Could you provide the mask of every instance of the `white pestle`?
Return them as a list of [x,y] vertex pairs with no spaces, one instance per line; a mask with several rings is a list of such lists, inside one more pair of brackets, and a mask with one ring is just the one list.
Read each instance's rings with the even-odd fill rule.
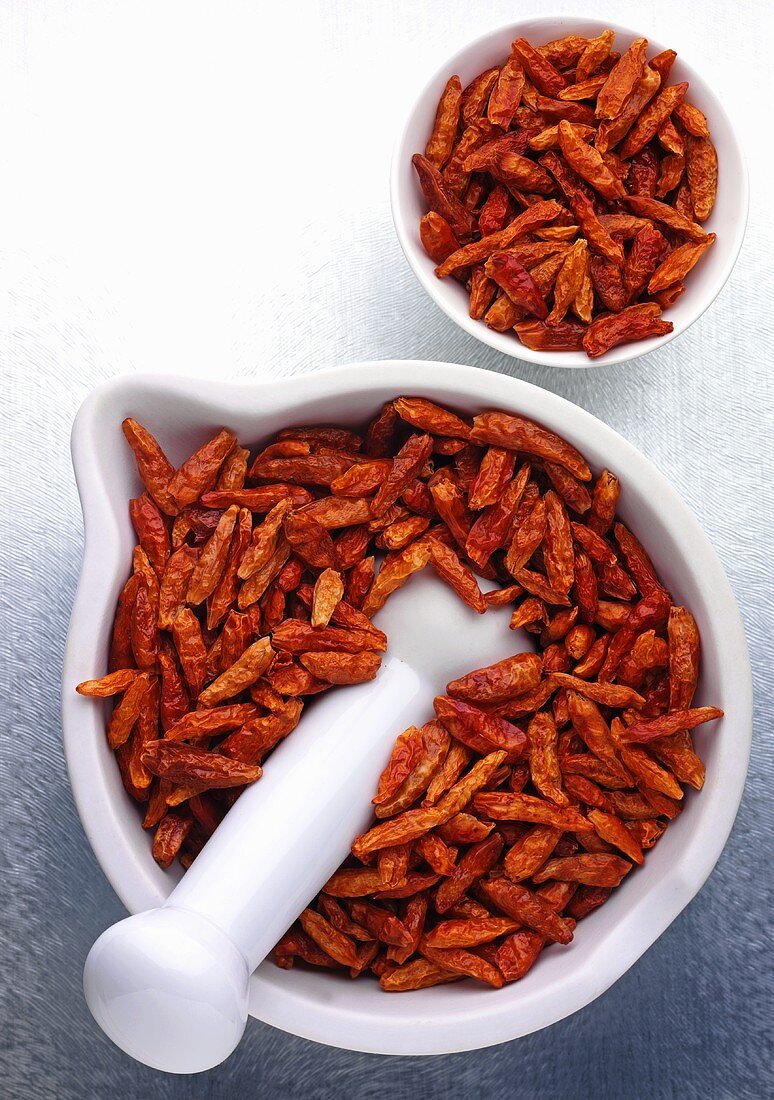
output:
[[242,795],[162,907],[128,917],[105,931],[93,946],[84,965],[84,990],[91,1013],[112,1041],[140,1062],[169,1073],[194,1073],[216,1066],[234,1050],[247,1024],[249,976],[348,854],[353,839],[368,827],[373,809],[370,801],[397,734],[410,724],[421,724],[433,716],[432,700],[452,678],[531,647],[525,632],[508,630],[511,607],[475,614],[428,569],[391,596],[375,623],[388,634],[389,647],[375,681],[332,691],[310,702],[296,730],[270,755],[263,777]]

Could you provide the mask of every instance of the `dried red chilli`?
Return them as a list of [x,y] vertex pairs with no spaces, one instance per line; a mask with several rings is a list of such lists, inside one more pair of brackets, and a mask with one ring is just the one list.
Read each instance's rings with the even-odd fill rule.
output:
[[[717,709],[692,705],[699,674],[700,637],[690,610],[673,604],[641,542],[615,518],[621,485],[608,469],[595,476],[580,453],[555,433],[517,414],[492,410],[470,419],[410,395],[387,404],[361,434],[334,427],[285,430],[252,461],[225,430],[173,472],[156,441],[134,420],[125,430],[148,494],[133,508],[142,545],[133,555],[133,574],[118,600],[108,674],[77,686],[80,694],[116,700],[107,731],[128,794],[146,805],[144,825],[155,830],[153,855],[164,868],[177,856],[187,868],[245,783],[259,780],[267,754],[297,725],[307,696],[376,676],[387,638],[370,620],[393,591],[430,563],[476,612],[512,603],[512,624],[532,631],[537,652],[515,656],[440,686],[435,718],[400,735],[374,800],[378,819],[276,949],[279,964],[349,965],[353,975],[371,971],[386,990],[405,990],[468,977],[495,987],[525,975],[547,942],[569,942],[577,920],[601,904],[655,843],[679,810],[684,784],[700,789],[705,773],[691,731],[722,716]],[[502,587],[483,596],[474,577],[482,570]],[[281,461],[286,495],[266,492]],[[377,568],[374,550],[387,549]]]
[[452,75],[444,88],[425,154],[412,158],[428,209],[420,224],[420,239],[440,278],[451,276],[465,283],[470,295],[470,316],[498,332],[513,331],[524,346],[536,351],[583,351],[593,359],[621,344],[666,335],[674,326],[661,315],[685,289],[684,279],[716,239],[701,226],[712,214],[718,186],[718,160],[705,115],[687,100],[688,83],[667,83],[675,51],[665,51],[648,59],[648,40],[639,38],[614,53],[615,32],[607,29],[594,38],[573,35],[542,46],[517,38],[509,54],[462,89],[458,77]]

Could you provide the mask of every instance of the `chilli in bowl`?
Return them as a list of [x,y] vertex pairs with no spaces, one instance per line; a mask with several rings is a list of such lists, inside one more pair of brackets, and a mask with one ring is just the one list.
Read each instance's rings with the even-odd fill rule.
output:
[[[128,794],[146,806],[143,825],[154,830],[153,855],[162,866],[189,866],[245,784],[259,780],[266,756],[297,725],[306,699],[332,687],[373,679],[388,640],[371,621],[391,593],[428,565],[477,613],[512,604],[511,625],[534,635],[536,653],[521,653],[452,681],[435,700],[435,718],[401,733],[373,798],[376,822],[276,947],[278,965],[308,964],[377,976],[386,991],[406,991],[470,976],[497,988],[526,974],[546,944],[570,942],[576,921],[602,904],[680,812],[685,786],[701,789],[705,770],[692,745],[691,728],[722,716],[717,707],[692,708],[701,659],[698,629],[689,609],[674,604],[637,537],[616,519],[620,483],[608,469],[594,477],[582,454],[558,435],[520,415],[490,410],[469,420],[420,397],[402,397],[384,404],[362,434],[338,427],[286,428],[253,458],[225,428],[175,470],[154,438],[133,419],[123,425],[146,491],[129,505],[138,540],[130,576],[118,600],[107,675],[77,686],[82,695],[117,698],[106,729]],[[483,594],[475,574],[500,586]]]
[[537,47],[520,37],[513,43],[510,57],[479,74],[465,89],[453,74],[444,88],[424,153],[412,158],[428,210],[420,221],[420,238],[440,278],[457,278],[470,294],[470,316],[500,333],[512,331],[524,345],[535,351],[583,351],[594,359],[618,345],[669,333],[673,325],[661,315],[685,290],[685,279],[716,238],[701,227],[711,214],[717,189],[718,161],[705,115],[687,99],[688,82],[668,83],[676,53],[668,49],[648,59],[648,40],[637,38],[620,54],[613,50],[615,33],[608,29],[592,39],[573,34]]

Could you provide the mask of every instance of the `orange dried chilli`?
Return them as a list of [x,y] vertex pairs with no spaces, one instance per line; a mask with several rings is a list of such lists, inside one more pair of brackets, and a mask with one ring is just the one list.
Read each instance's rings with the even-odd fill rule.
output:
[[[440,278],[454,277],[468,289],[470,317],[501,333],[512,333],[526,347],[539,352],[584,351],[592,360],[625,343],[666,336],[673,328],[661,315],[691,283],[682,281],[715,238],[700,226],[711,215],[718,188],[718,160],[706,117],[686,97],[688,83],[667,84],[676,53],[668,49],[648,59],[648,40],[625,41],[617,53],[615,32],[607,28],[594,38],[574,35],[544,45],[521,38],[513,42],[511,56],[477,76],[463,91],[458,76],[450,76],[443,90],[425,152],[412,158],[428,210],[420,220],[420,239]],[[550,244],[564,245],[565,252],[536,251]],[[653,224],[666,226],[668,241]],[[623,203],[632,204],[632,214],[623,213]]]

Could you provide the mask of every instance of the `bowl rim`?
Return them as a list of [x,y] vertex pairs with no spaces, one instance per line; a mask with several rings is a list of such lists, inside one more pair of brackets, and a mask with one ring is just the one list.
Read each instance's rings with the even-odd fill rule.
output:
[[[364,1052],[409,1055],[451,1053],[498,1044],[545,1027],[584,1007],[620,978],[655,941],[701,888],[723,850],[743,793],[752,736],[752,678],[742,622],[721,563],[693,513],[660,471],[629,442],[586,410],[553,393],[519,379],[480,368],[436,362],[386,360],[338,367],[280,379],[284,407],[348,391],[383,393],[388,372],[393,393],[453,391],[459,403],[510,407],[563,430],[572,441],[579,433],[595,442],[632,483],[643,478],[663,503],[682,558],[701,557],[701,591],[714,623],[721,619],[729,658],[720,668],[721,699],[734,697],[727,719],[734,729],[733,753],[726,751],[723,760],[724,786],[713,816],[691,832],[674,867],[649,885],[647,895],[626,912],[605,941],[616,950],[596,954],[562,979],[560,1000],[548,988],[524,998],[529,1010],[489,991],[467,990],[463,1009],[433,1017],[431,990],[379,1001],[377,1010],[366,1014],[329,992],[314,1000],[294,971],[280,972],[268,962],[252,975],[250,1012],[264,1022],[317,1042]],[[141,391],[167,402],[182,394],[213,408],[213,424],[243,411],[245,401],[270,405],[277,378],[249,384],[136,374],[103,382],[84,400],[72,428],[72,454],[84,517],[84,562],[73,607],[63,663],[62,713],[65,754],[74,797],[84,829],[106,877],[131,913],[160,904],[166,896],[154,886],[111,807],[95,751],[96,740],[84,732],[84,712],[72,685],[79,680],[95,607],[107,602],[104,580],[115,572],[116,562],[96,540],[110,498],[93,437],[96,423],[112,400]],[[91,723],[104,740],[104,725],[99,715]]]
[[[457,70],[459,63],[479,47],[507,34],[516,37],[522,28],[541,24],[549,32],[569,25],[563,33],[572,33],[572,26],[593,24],[599,32],[607,27],[624,36],[641,37],[642,32],[612,21],[555,14],[505,23],[484,32],[460,48],[434,71],[415,97],[395,140],[391,159],[389,189],[393,225],[403,253],[417,280],[437,306],[457,325],[479,341],[517,360],[566,369],[594,368],[621,364],[641,357],[664,346],[684,333],[713,303],[725,285],[735,265],[744,240],[749,214],[749,177],[745,154],[731,116],[710,85],[678,50],[678,58],[690,82],[697,84],[712,103],[712,113],[724,121],[739,163],[741,186],[738,190],[738,214],[731,229],[724,236],[728,246],[726,259],[706,297],[697,302],[685,320],[670,318],[675,326],[672,332],[656,338],[620,345],[594,360],[580,352],[559,352],[535,351],[510,338],[508,333],[499,333],[469,316],[468,312],[456,306],[443,284],[434,274],[434,266],[415,239],[416,228],[405,215],[401,195],[400,173],[406,159],[417,151],[406,149],[408,132],[417,114],[436,85]],[[645,36],[657,52],[664,48],[656,37]]]

